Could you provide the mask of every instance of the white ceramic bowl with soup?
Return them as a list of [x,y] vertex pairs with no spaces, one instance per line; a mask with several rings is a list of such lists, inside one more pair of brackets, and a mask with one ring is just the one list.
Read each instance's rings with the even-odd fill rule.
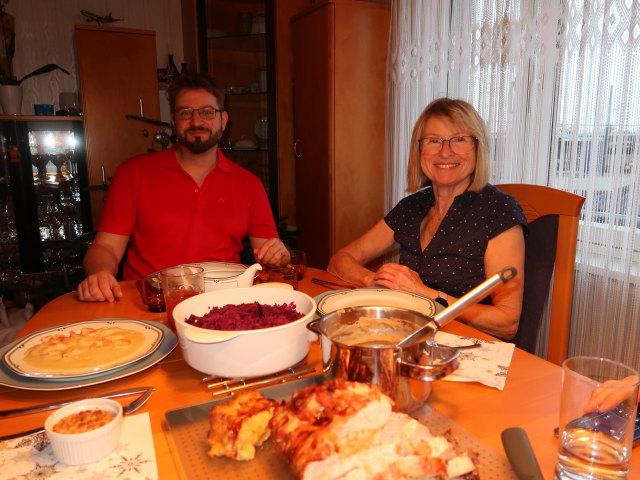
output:
[[[306,326],[312,318],[316,310],[316,304],[313,298],[299,291],[273,288],[258,288],[251,287],[207,292],[184,300],[175,307],[173,314],[175,320],[177,333],[185,361],[193,368],[206,374],[230,378],[251,377],[270,374],[287,368],[301,361],[309,351],[309,343]],[[252,303],[257,301],[262,305],[278,305],[294,303],[297,311],[303,316],[299,319],[282,325],[253,330],[211,330],[186,323],[191,315],[202,316],[206,314],[214,307]]]
[[69,465],[82,465],[95,462],[105,457],[114,451],[119,441],[123,419],[123,410],[119,402],[108,399],[95,398],[82,400],[67,405],[53,412],[45,421],[45,431],[51,443],[54,455],[62,463]]

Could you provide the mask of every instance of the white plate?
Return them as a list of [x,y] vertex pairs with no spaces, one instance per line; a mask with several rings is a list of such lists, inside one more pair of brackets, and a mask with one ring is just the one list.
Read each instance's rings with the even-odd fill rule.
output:
[[430,298],[420,294],[399,290],[376,288],[361,288],[363,289],[341,290],[328,292],[321,297],[317,302],[317,311],[320,316],[346,307],[377,306],[396,307],[403,308],[419,312],[427,316],[432,316],[442,310],[442,306]]
[[[7,367],[4,363],[0,361],[0,385],[26,390],[43,391],[49,391],[68,390],[103,383],[138,373],[156,364],[172,352],[178,344],[177,336],[165,325],[152,321],[139,321],[161,329],[163,333],[163,339],[158,348],[148,355],[138,361],[115,370],[84,376],[61,379],[56,379],[36,377],[29,377],[18,375]],[[0,359],[9,350],[22,340],[22,338],[0,349]],[[118,321],[122,319],[101,319]]]
[[[116,319],[107,321],[101,320],[87,321],[59,326],[36,332],[22,339],[4,354],[3,359],[5,365],[16,374],[28,377],[33,377],[53,379],[61,379],[74,378],[99,373],[103,373],[120,368],[138,361],[147,356],[160,346],[165,332],[155,324],[150,324],[135,320],[125,320]],[[144,334],[144,346],[135,356],[129,357],[122,361],[115,361],[97,363],[72,373],[54,372],[42,372],[29,365],[25,360],[25,354],[30,348],[39,344],[46,337],[54,335],[62,335],[67,336],[73,332],[78,333],[84,328],[90,328],[99,329],[109,327],[117,327],[138,332]]]

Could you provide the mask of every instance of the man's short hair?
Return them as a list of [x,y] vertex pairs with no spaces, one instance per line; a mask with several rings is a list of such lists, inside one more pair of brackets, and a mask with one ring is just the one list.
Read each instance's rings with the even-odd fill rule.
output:
[[218,104],[217,108],[221,110],[225,110],[225,95],[222,89],[217,87],[213,78],[209,75],[205,73],[184,73],[177,76],[170,82],[167,93],[171,112],[175,112],[177,96],[184,91],[202,89],[212,94],[216,99]]

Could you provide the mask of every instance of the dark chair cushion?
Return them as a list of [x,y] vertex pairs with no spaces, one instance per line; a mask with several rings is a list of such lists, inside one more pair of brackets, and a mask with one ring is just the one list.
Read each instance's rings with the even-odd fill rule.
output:
[[558,215],[548,215],[538,218],[529,224],[529,231],[525,241],[525,279],[523,305],[518,332],[512,341],[520,348],[531,353],[535,353],[536,341],[549,291],[550,284],[554,268],[557,241]]

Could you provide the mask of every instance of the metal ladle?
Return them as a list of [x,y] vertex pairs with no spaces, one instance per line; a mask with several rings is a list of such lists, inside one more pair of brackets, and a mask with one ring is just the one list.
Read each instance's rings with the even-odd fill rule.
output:
[[452,320],[468,307],[480,301],[501,284],[505,283],[513,278],[517,275],[516,267],[508,266],[485,281],[460,298],[454,303],[437,314],[427,323],[406,337],[397,344],[398,347],[405,347],[410,345],[421,339],[426,335],[432,335],[442,327]]

